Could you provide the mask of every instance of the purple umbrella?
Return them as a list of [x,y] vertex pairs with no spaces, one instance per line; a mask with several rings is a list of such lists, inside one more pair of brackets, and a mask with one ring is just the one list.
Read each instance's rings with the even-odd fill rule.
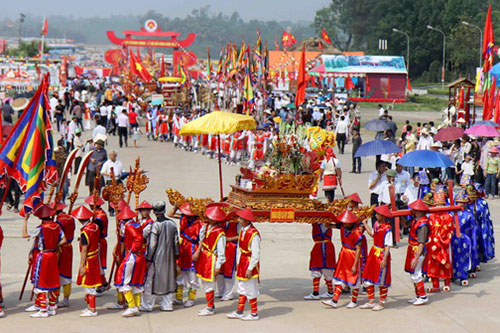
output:
[[484,125],[474,125],[465,131],[465,134],[472,135],[480,137],[500,137],[500,134],[496,128],[492,126]]
[[458,139],[462,137],[464,133],[464,129],[460,127],[447,127],[439,130],[435,136],[434,135],[434,140],[441,141],[452,141]]

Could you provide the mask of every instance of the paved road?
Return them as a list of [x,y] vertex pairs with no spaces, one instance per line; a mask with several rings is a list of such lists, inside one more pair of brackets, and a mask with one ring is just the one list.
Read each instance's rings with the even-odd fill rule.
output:
[[[322,332],[334,330],[342,332],[376,331],[381,332],[497,332],[500,324],[499,309],[500,289],[499,264],[497,259],[483,266],[478,278],[471,281],[471,286],[464,288],[453,284],[451,293],[431,295],[429,304],[422,307],[409,306],[406,300],[413,296],[413,288],[408,275],[403,272],[406,245],[392,251],[393,285],[390,289],[386,309],[381,312],[344,308],[349,300],[345,293],[341,297],[338,309],[327,309],[317,301],[304,301],[303,296],[311,292],[311,281],[308,269],[309,252],[312,247],[309,225],[293,224],[257,224],[262,236],[262,279],[259,306],[261,320],[257,322],[230,321],[224,316],[236,307],[238,301],[216,302],[216,316],[201,319],[195,315],[204,305],[203,295],[199,294],[194,308],[186,309],[177,307],[173,313],[155,312],[126,320],[117,313],[104,308],[114,300],[114,292],[110,292],[97,300],[99,316],[94,318],[80,318],[79,314],[84,305],[82,288],[74,287],[70,308],[60,310],[56,316],[48,319],[32,319],[22,310],[29,305],[28,299],[30,287],[22,303],[17,300],[26,268],[26,261],[29,245],[27,241],[19,238],[22,221],[10,212],[4,212],[0,219],[6,237],[2,252],[2,281],[7,317],[0,320],[1,332],[22,331],[46,332],[50,331],[81,332],[161,332],[169,329],[204,332],[211,330],[237,332],[261,332],[282,329],[297,332],[315,331]],[[149,142],[142,138],[140,149],[118,149],[118,157],[126,166],[133,165],[135,159],[140,153],[143,167],[148,170],[151,183],[141,198],[152,201],[161,199],[167,201],[165,191],[169,187],[177,189],[186,196],[218,198],[217,162],[197,154],[185,152],[175,148],[169,143]],[[365,202],[369,199],[366,191],[368,174],[373,169],[374,159],[363,159],[363,174],[357,175],[349,174],[351,159],[349,145],[345,155],[340,156],[343,169],[346,194],[358,191]],[[224,166],[224,188],[227,193],[238,170],[233,166]],[[500,199],[489,201],[493,218],[500,215]],[[334,235],[337,254],[340,248],[339,235],[335,230]],[[117,137],[111,137],[111,147],[117,147]],[[87,193],[87,189],[81,189],[80,203]],[[367,296],[361,296],[359,302],[364,302]],[[494,221],[497,233],[499,221]],[[33,219],[29,227],[37,225]],[[114,236],[111,236],[110,244],[114,244]],[[74,273],[78,263],[74,261]]]

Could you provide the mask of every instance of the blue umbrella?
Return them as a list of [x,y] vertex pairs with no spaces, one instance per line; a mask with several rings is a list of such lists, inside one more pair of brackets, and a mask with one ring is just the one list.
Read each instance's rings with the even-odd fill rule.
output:
[[409,167],[421,167],[425,168],[444,167],[444,168],[454,166],[454,163],[445,155],[439,152],[430,150],[416,150],[405,154],[400,160],[399,158],[398,164]]
[[474,122],[474,125],[484,125],[496,127],[499,127],[500,125],[494,122],[495,121],[487,120],[480,120],[482,121],[478,121]]
[[386,129],[390,129],[390,125],[386,122],[383,120],[378,119],[374,119],[369,121],[363,126],[368,130],[378,132],[388,130]]
[[390,141],[386,140],[375,140],[366,143],[360,146],[356,152],[354,157],[370,156],[386,154],[397,153],[401,152],[401,149],[397,145]]

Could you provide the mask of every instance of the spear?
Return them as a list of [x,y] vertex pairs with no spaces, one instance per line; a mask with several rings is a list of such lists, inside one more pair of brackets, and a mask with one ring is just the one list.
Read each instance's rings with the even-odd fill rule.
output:
[[[87,167],[90,161],[93,151],[89,151],[83,158],[80,164],[79,169],[78,171],[73,193],[71,194],[69,200],[70,200],[69,211],[67,212],[71,213],[72,210],[75,202],[78,197],[78,191],[80,183]],[[62,196],[62,191],[61,193],[61,198]],[[57,195],[56,197],[56,202],[57,200]]]
[[[55,200],[57,204],[60,200],[61,200],[63,192],[65,182],[67,178],[68,173],[75,158],[77,153],[78,153],[78,149],[73,149],[70,153],[66,159],[64,166],[57,185],[57,190]],[[54,185],[51,189],[48,202],[50,203],[51,199],[56,187],[56,185]]]

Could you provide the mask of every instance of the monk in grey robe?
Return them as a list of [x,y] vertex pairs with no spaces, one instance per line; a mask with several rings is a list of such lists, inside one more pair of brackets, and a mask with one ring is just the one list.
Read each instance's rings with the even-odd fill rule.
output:
[[149,312],[153,310],[157,296],[161,297],[160,304],[161,311],[173,311],[173,302],[176,289],[176,263],[179,253],[179,246],[178,233],[176,224],[165,216],[166,203],[162,201],[158,201],[153,206],[154,213],[156,216],[156,220],[151,227],[149,238],[149,242],[146,253],[146,259],[148,263],[148,268],[146,282],[144,288],[144,296],[143,303],[140,310]]

